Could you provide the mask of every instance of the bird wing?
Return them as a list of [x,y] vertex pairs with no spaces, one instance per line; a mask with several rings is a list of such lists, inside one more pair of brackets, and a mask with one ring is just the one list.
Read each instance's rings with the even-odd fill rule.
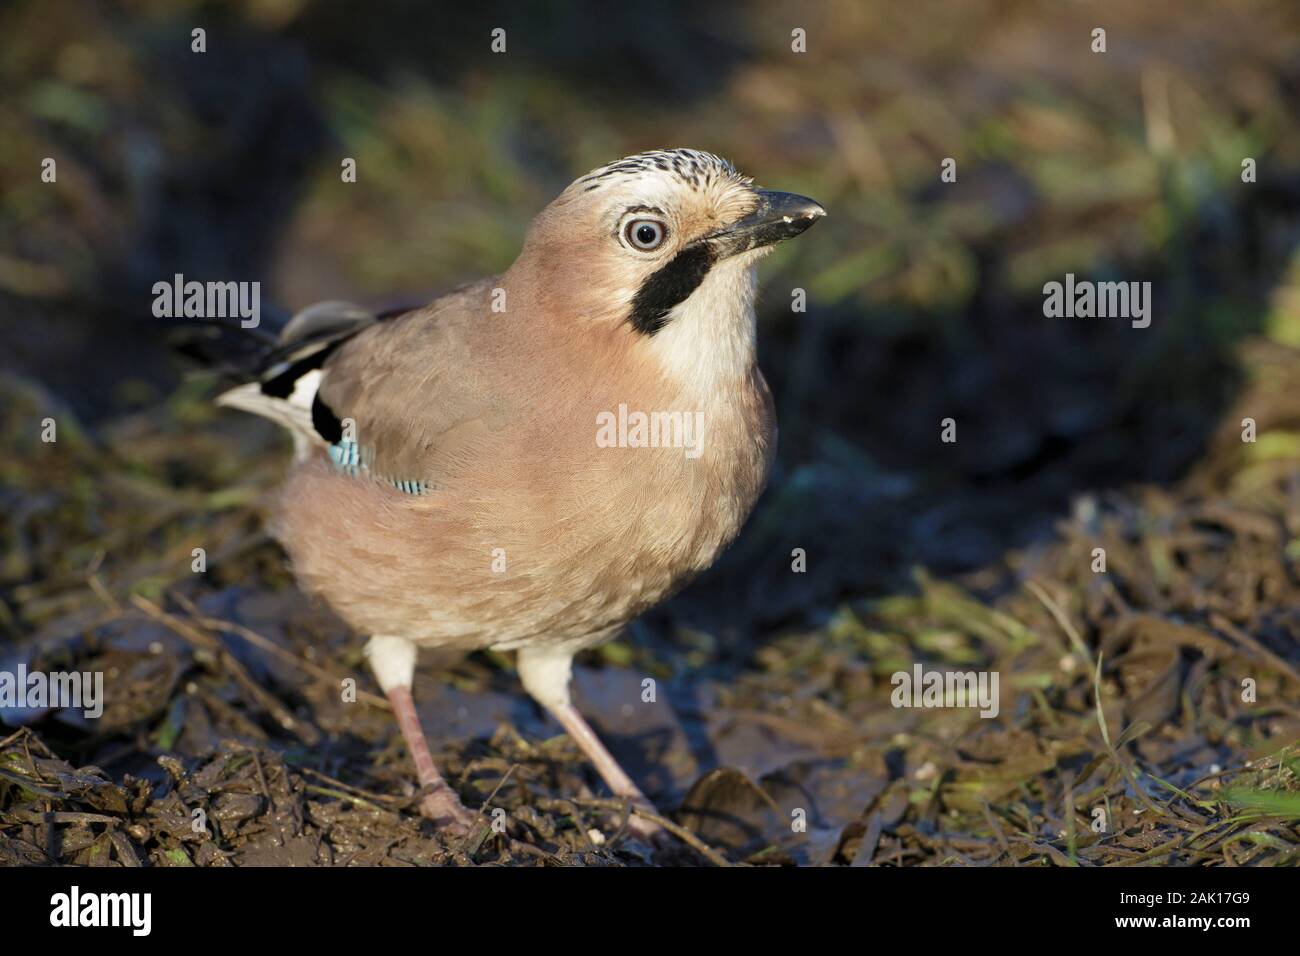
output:
[[486,435],[497,401],[482,381],[482,358],[471,343],[492,279],[444,295],[422,309],[375,312],[342,300],[317,303],[292,316],[277,336],[238,371],[248,381],[220,395],[218,403],[257,414],[285,427],[294,438],[296,458],[302,461],[324,450],[341,470],[389,481],[401,490],[417,494],[436,486],[445,473],[474,456],[472,445]]
[[474,345],[482,336],[482,323],[488,321],[486,302],[492,279],[450,293],[426,307],[349,331],[322,363],[320,383],[311,408],[313,427],[332,447],[344,442],[341,454],[331,453],[337,463],[356,466],[409,492],[437,487],[453,470],[474,459],[500,414],[501,394],[487,382],[486,368],[490,358]]

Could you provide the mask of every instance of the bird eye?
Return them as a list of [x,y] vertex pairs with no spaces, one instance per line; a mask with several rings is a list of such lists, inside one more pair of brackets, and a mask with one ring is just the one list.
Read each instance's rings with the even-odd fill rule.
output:
[[667,227],[659,221],[647,219],[635,219],[628,223],[625,229],[625,236],[629,244],[641,251],[651,251],[663,244],[667,234]]

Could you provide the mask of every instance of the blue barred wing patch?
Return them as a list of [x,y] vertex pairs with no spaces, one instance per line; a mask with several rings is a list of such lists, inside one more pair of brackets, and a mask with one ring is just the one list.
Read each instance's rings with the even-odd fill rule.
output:
[[[344,439],[327,446],[330,459],[339,470],[351,476],[369,475],[369,470],[363,461],[358,443]],[[406,494],[413,495],[424,495],[429,489],[428,482],[421,480],[377,478],[375,479],[389,485]]]

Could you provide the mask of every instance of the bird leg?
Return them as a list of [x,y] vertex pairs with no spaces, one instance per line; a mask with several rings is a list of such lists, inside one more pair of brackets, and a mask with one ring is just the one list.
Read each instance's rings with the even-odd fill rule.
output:
[[403,638],[376,635],[367,643],[366,652],[372,668],[392,707],[409,753],[414,763],[421,788],[427,791],[420,804],[420,812],[440,829],[455,834],[468,833],[477,817],[463,806],[456,793],[437,769],[420,725],[411,690],[416,654],[415,646]]
[[655,813],[655,808],[618,763],[571,701],[569,688],[573,652],[560,648],[523,648],[518,652],[517,666],[522,683],[531,696],[554,716],[591,762],[614,794],[629,801],[633,812],[628,823],[628,830],[645,841],[660,842],[666,834],[660,825],[636,814],[637,808]]

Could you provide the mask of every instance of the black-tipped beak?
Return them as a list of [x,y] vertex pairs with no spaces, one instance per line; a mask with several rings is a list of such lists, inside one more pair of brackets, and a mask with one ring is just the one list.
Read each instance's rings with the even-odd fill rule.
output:
[[795,194],[756,189],[759,201],[757,207],[747,216],[708,238],[718,257],[723,258],[769,245],[798,236],[826,214],[825,209],[814,200]]

